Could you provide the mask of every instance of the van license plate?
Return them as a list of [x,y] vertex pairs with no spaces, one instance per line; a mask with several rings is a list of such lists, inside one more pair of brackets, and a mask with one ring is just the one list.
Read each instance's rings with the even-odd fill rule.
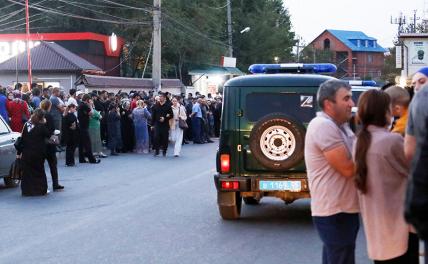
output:
[[301,191],[301,181],[259,181],[259,189],[262,191],[286,191],[297,192]]

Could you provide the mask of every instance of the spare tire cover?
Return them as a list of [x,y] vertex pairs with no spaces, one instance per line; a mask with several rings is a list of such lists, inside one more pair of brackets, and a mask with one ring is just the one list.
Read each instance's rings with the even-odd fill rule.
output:
[[278,113],[270,114],[260,119],[253,128],[250,135],[250,148],[255,159],[265,167],[272,170],[281,171],[289,169],[295,166],[302,161],[304,154],[304,148],[305,128],[300,124],[284,114]]

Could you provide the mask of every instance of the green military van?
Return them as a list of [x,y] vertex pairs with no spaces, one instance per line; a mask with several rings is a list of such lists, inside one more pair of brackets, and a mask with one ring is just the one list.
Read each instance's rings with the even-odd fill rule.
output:
[[318,107],[316,101],[316,93],[321,83],[335,78],[319,74],[323,72],[333,72],[336,67],[331,64],[269,64],[265,65],[252,65],[249,70],[254,73],[261,73],[231,79],[225,84],[223,94],[223,106],[221,131],[217,156],[217,172],[214,176],[218,196],[217,200],[220,214],[223,219],[236,219],[240,217],[242,200],[247,204],[258,204],[263,197],[268,196],[280,198],[288,204],[298,199],[310,197],[306,172],[304,164],[304,142],[306,127],[310,120],[315,117]]

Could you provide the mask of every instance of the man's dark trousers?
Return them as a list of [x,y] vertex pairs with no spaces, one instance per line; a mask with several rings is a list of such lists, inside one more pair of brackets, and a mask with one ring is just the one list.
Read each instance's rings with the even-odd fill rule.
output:
[[192,131],[193,139],[194,143],[202,143],[201,134],[201,118],[199,118],[195,116],[193,116],[192,119]]
[[347,213],[339,213],[334,215],[323,217],[314,216],[313,219],[314,225],[318,232],[323,244],[323,264],[355,264],[355,243],[359,227],[359,214],[355,213],[351,214]]
[[155,126],[154,144],[155,152],[157,154],[159,154],[159,150],[161,149],[166,153],[168,147],[169,127],[168,123],[164,124],[161,125],[157,124]]
[[[73,139],[69,139],[67,142],[66,149],[66,165],[70,165],[70,166],[75,164],[74,156],[75,154],[75,150],[77,146],[77,144]],[[80,152],[79,155],[80,157]]]
[[85,162],[85,157],[87,157],[89,161],[89,162],[93,163],[97,161],[96,160],[92,152],[91,143],[88,129],[80,129],[79,140],[79,162]]

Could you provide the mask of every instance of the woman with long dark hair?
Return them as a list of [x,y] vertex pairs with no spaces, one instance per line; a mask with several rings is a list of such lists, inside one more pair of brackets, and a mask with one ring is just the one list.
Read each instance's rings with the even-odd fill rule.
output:
[[46,153],[46,141],[51,135],[46,125],[45,112],[41,109],[36,109],[28,122],[24,125],[22,133],[22,150],[18,150],[18,155],[22,155],[21,157],[23,165],[23,170],[21,186],[22,194],[24,196],[38,196],[47,194],[47,182],[44,164]]
[[361,129],[357,135],[354,153],[356,172],[355,180],[358,192],[361,213],[367,241],[368,255],[376,263],[418,263],[418,239],[416,235],[410,232],[410,227],[404,220],[404,200],[408,177],[408,165],[404,155],[403,139],[401,135],[390,132],[388,128],[391,124],[391,109],[390,98],[384,91],[370,90],[360,96],[358,106],[358,118],[361,124]]

